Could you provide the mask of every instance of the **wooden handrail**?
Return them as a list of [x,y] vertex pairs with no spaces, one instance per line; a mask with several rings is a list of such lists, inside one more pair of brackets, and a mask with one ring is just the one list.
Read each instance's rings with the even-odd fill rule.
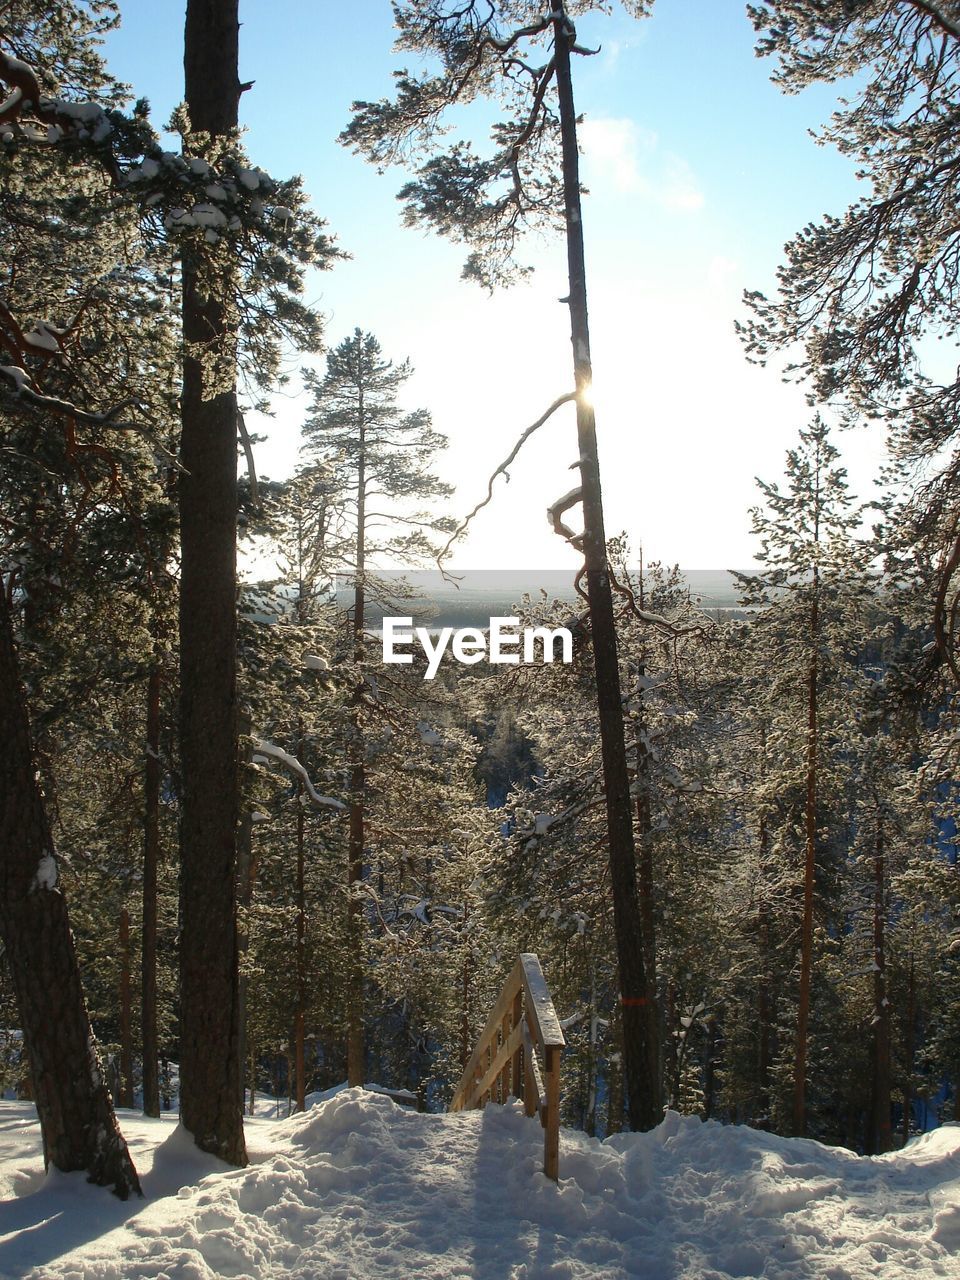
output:
[[451,1111],[483,1107],[489,1101],[504,1102],[511,1094],[523,1099],[527,1116],[539,1114],[544,1131],[544,1173],[554,1181],[558,1180],[560,1060],[565,1041],[537,955],[522,952],[503,987],[474,1050],[465,1067],[450,1106]]

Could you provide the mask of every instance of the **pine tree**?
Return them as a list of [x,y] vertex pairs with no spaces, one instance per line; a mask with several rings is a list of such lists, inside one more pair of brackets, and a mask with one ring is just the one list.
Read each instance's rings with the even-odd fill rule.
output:
[[348,859],[348,903],[351,956],[347,1017],[348,1079],[351,1085],[362,1085],[366,1077],[363,1024],[363,923],[361,894],[365,860],[366,753],[362,709],[368,694],[365,671],[366,608],[371,586],[377,582],[369,567],[386,558],[405,565],[438,551],[429,536],[449,528],[449,523],[416,505],[446,496],[451,491],[430,472],[434,454],[446,444],[423,409],[406,414],[397,403],[397,395],[412,373],[409,362],[396,366],[384,359],[375,337],[358,329],[328,354],[325,377],[308,374],[306,381],[314,400],[303,431],[309,455],[326,463],[334,472],[336,489],[341,496],[345,532],[339,550],[330,549],[335,568],[345,571],[352,588],[352,658],[357,672],[351,733],[350,825]]
[[748,350],[761,360],[775,352],[803,353],[792,367],[811,379],[818,399],[846,404],[852,423],[883,417],[912,497],[905,510],[913,542],[920,540],[939,578],[930,603],[936,631],[936,656],[957,671],[952,640],[960,546],[957,529],[955,445],[960,407],[960,370],[948,367],[945,376],[930,362],[928,338],[952,339],[958,330],[958,231],[953,213],[956,164],[952,125],[960,98],[960,24],[955,5],[903,0],[831,5],[815,0],[774,0],[747,7],[760,36],[757,52],[776,58],[775,83],[791,94],[814,82],[843,83],[845,96],[819,138],[852,159],[867,190],[846,212],[808,225],[788,243],[777,296],[746,295],[754,314],[745,331]]
[[18,668],[6,588],[0,589],[0,715],[5,726],[0,757],[0,875],[0,929],[14,984],[43,1138],[45,1163],[63,1171],[84,1170],[93,1183],[111,1186],[121,1199],[140,1191],[137,1175],[116,1122],[112,1102],[89,1023],[63,892],[59,886],[56,854],[37,774],[24,692]]
[[844,671],[851,626],[856,627],[865,589],[865,551],[851,539],[861,517],[853,506],[826,423],[818,416],[807,430],[800,430],[800,446],[787,452],[786,489],[759,481],[766,505],[753,511],[753,532],[761,538],[760,572],[741,576],[745,603],[761,611],[753,624],[764,638],[762,661],[776,664],[768,700],[775,736],[771,744],[779,759],[780,804],[793,792],[793,798],[784,813],[784,850],[803,832],[798,991],[792,1075],[791,1131],[802,1137],[807,1123],[808,1048],[814,966],[815,916],[818,891],[826,874],[824,836],[829,771],[828,741],[843,743],[843,683],[853,677]]
[[[592,378],[576,119],[570,56],[581,52],[571,17],[599,6],[589,3],[557,4],[547,16],[530,5],[435,4],[411,0],[395,7],[399,48],[441,60],[442,72],[415,77],[400,71],[395,101],[359,102],[343,140],[378,164],[401,158],[412,144],[431,156],[401,193],[410,223],[426,224],[471,247],[464,274],[489,286],[517,275],[516,249],[523,229],[530,224],[565,227],[575,394],[558,399],[540,422],[571,397],[576,403],[580,483],[565,506],[582,505],[584,530],[571,540],[583,551],[602,747],[612,901],[616,920],[628,1101],[633,1128],[650,1128],[660,1119],[655,1090],[656,1024],[647,1001],[630,794],[621,709],[621,690],[611,583],[607,559],[594,413],[590,392]],[[465,141],[442,150],[443,111],[483,94],[503,99],[507,116],[492,128],[493,155],[479,158]],[[540,43],[553,44],[547,62],[537,65]],[[644,0],[624,4],[638,15],[648,10]],[[529,61],[519,53],[531,47],[535,56]]]

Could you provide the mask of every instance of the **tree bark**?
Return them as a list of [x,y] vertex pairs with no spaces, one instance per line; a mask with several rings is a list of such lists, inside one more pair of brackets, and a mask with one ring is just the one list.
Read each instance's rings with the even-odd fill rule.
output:
[[885,957],[885,923],[886,907],[885,856],[882,819],[878,814],[878,826],[875,843],[874,858],[874,1049],[873,1110],[872,1125],[874,1154],[883,1154],[892,1148],[891,1090],[891,1032],[889,1002],[887,996]]
[[815,566],[813,578],[809,629],[810,655],[807,676],[807,737],[804,869],[800,959],[800,978],[794,1071],[793,1130],[795,1136],[803,1136],[806,1125],[806,1086],[813,947],[813,913],[816,865],[817,809],[818,717],[819,575]]
[[[770,1122],[770,1075],[772,1060],[772,1028],[774,1007],[770,918],[770,908],[766,881],[769,849],[769,837],[765,806],[760,812],[758,822],[758,840],[760,864],[757,928],[759,971],[757,999],[758,1043],[757,1062],[757,1114],[752,1114],[748,1123],[767,1128]],[[765,724],[761,724],[759,733],[760,739],[759,779],[762,785],[766,780],[767,759],[767,733]]]
[[904,1057],[903,1112],[901,1126],[901,1146],[906,1146],[910,1136],[910,1127],[912,1100],[913,1093],[912,1088],[913,1074],[915,1062],[915,1033],[916,1017],[915,984],[915,960],[911,952],[909,974],[905,1034]]
[[592,381],[576,123],[570,63],[573,28],[559,6],[554,11],[555,54],[561,128],[572,347],[577,398],[576,407],[584,526],[583,545],[591,623],[608,834],[608,847],[623,1024],[624,1072],[630,1128],[651,1129],[662,1119],[658,1083],[658,1031],[655,1008],[650,1003],[644,964],[642,919],[639,902],[631,801],[626,757],[617,641],[605,537],[594,409],[588,400]]
[[662,1056],[661,1012],[657,992],[657,940],[654,897],[653,820],[650,799],[652,780],[650,774],[650,752],[642,737],[644,729],[642,709],[637,721],[637,790],[636,805],[639,904],[642,935],[646,1003],[643,1007],[648,1072],[658,1111],[662,1102],[663,1061]]
[[142,889],[141,994],[143,1114],[159,1118],[160,1106],[158,1063],[157,970],[158,871],[160,850],[159,827],[160,801],[160,717],[161,673],[158,660],[150,670],[147,687],[146,750],[144,769],[144,847]]
[[0,750],[0,930],[15,993],[42,1132],[45,1163],[65,1172],[85,1170],[91,1183],[111,1187],[122,1200],[140,1192],[139,1180],[117,1122],[89,1022],[64,896],[58,885],[55,849],[39,784],[25,697],[20,678],[6,594],[0,585]]
[[133,1108],[133,1056],[131,1002],[131,963],[129,911],[125,905],[121,908],[119,926],[120,976],[120,1084],[118,1106]]
[[[181,1120],[200,1147],[237,1166],[246,1164],[240,1093],[238,959],[235,882],[238,809],[236,670],[236,461],[237,407],[235,391],[236,331],[226,300],[233,265],[225,255],[219,288],[210,286],[211,263],[201,279],[199,250],[188,246],[183,253],[183,316],[184,356],[180,477],[181,579],[180,614],[181,678],[180,735],[182,765],[180,1015],[181,1041]],[[193,130],[222,136],[237,126],[239,101],[237,0],[188,0],[185,35],[186,101]]]
[[353,625],[354,653],[360,675],[354,694],[354,710],[351,749],[352,757],[348,845],[348,926],[349,968],[347,998],[347,1051],[348,1085],[363,1086],[365,1079],[363,937],[363,910],[359,894],[362,883],[365,842],[365,755],[361,703],[363,689],[362,666],[364,660],[366,491],[365,412],[362,379],[362,344],[358,343],[358,460],[357,533]]
[[[302,1113],[305,1109],[305,1019],[307,994],[306,983],[306,954],[305,943],[306,921],[305,872],[305,826],[303,802],[304,795],[302,782],[298,780],[297,800],[296,929],[296,1002],[294,1035],[296,1091],[295,1110]],[[301,721],[298,748],[299,759],[304,759],[303,725]]]

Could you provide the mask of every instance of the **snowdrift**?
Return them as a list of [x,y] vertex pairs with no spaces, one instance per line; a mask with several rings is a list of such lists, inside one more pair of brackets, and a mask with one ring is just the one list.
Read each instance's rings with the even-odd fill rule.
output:
[[198,1151],[172,1118],[152,1122],[132,1113],[120,1114],[144,1183],[146,1201],[127,1206],[88,1186],[81,1175],[42,1175],[38,1127],[28,1104],[0,1103],[0,1276],[14,1280],[209,1280],[215,1277],[345,1280],[384,1276],[398,1280],[513,1280],[641,1277],[647,1280],[725,1280],[729,1277],[763,1277],[767,1280],[960,1277],[960,1126],[948,1125],[913,1142],[905,1151],[877,1158],[669,1113],[655,1132],[600,1141],[563,1130],[559,1185],[542,1177],[542,1130],[515,1105],[453,1115],[418,1115],[373,1092],[346,1090],[287,1121],[250,1121],[251,1168],[231,1171]]

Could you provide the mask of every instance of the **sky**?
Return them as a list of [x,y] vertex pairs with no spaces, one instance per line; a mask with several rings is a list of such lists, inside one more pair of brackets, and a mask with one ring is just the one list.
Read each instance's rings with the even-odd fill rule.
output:
[[[627,532],[634,554],[691,569],[748,568],[756,549],[747,512],[758,500],[755,476],[774,483],[782,476],[785,453],[811,416],[802,387],[783,385],[779,368],[750,366],[734,329],[745,289],[771,290],[784,243],[807,222],[844,211],[859,187],[850,163],[810,136],[831,112],[836,92],[819,86],[789,98],[770,82],[771,64],[754,56],[754,34],[741,0],[656,0],[652,17],[641,22],[618,12],[579,19],[578,42],[601,51],[574,66],[576,102],[584,120],[581,133],[585,231],[596,410],[607,533]],[[465,251],[431,233],[403,227],[396,193],[407,175],[396,167],[383,175],[337,143],[354,101],[389,94],[392,70],[410,60],[393,52],[392,14],[387,0],[241,0],[241,80],[256,81],[240,102],[252,161],[279,177],[301,172],[314,206],[351,259],[307,280],[307,298],[324,315],[329,346],[359,327],[376,335],[389,359],[410,359],[415,370],[402,399],[406,408],[426,407],[450,443],[436,470],[456,488],[451,514],[459,517],[473,507],[520,432],[573,385],[562,237],[529,243],[532,281],[492,296],[459,278]],[[577,557],[548,527],[545,508],[571,488],[570,465],[577,455],[573,406],[568,406],[532,439],[452,561],[471,568],[564,568]],[[110,70],[150,100],[155,124],[161,125],[182,97],[182,5],[148,0],[121,0],[123,26],[106,44]],[[255,427],[269,436],[256,453],[260,473],[280,478],[296,467],[305,402],[294,379]],[[854,493],[868,501],[884,446],[877,427],[837,434]]]

